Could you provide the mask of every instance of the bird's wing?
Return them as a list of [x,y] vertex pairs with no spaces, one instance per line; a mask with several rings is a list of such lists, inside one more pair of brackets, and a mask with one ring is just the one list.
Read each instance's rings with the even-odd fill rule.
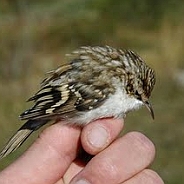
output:
[[[114,88],[111,86],[109,86],[111,82],[110,81],[113,74],[111,75],[110,71],[107,70],[107,66],[100,63],[101,56],[99,53],[87,48],[83,48],[81,51],[77,51],[72,58],[68,64],[64,64],[56,70],[52,71],[48,77],[41,82],[41,90],[36,93],[29,101],[34,101],[35,105],[20,115],[21,119],[48,118],[58,116],[64,117],[75,116],[77,111],[85,111],[93,109],[101,105],[108,96],[109,94],[114,92]],[[105,76],[109,76],[108,78]]]
[[34,102],[34,106],[21,114],[20,117],[22,120],[33,119],[41,118],[46,117],[46,118],[55,115],[54,110],[58,107],[63,105],[69,100],[70,96],[70,91],[67,84],[64,84],[56,86],[47,85],[43,87],[32,97],[27,101],[32,101]]
[[56,86],[46,85],[27,101],[32,101],[34,102],[34,106],[21,114],[20,117],[22,120],[35,119],[44,118],[51,119],[54,117],[60,117],[62,118],[75,116],[77,112],[81,111],[85,111],[93,109],[101,105],[108,96],[112,91],[110,91],[110,88],[107,88],[106,84],[99,86],[87,85],[89,84],[76,83],[78,84],[63,84]]

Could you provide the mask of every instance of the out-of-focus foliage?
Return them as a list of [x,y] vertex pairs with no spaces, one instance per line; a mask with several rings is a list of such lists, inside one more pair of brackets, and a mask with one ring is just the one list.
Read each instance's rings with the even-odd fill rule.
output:
[[[111,44],[115,43],[115,45],[129,47],[133,45],[137,47],[148,47],[152,44],[139,42],[145,38],[138,36],[144,29],[148,34],[150,31],[155,34],[162,29],[168,29],[166,34],[177,34],[178,25],[180,31],[183,24],[183,9],[184,3],[179,0],[175,1],[171,0],[167,1],[139,0],[141,1],[133,0],[116,1],[110,0],[71,0],[37,1],[19,0],[13,1],[3,0],[0,5],[0,26],[1,30],[0,37],[0,59],[3,64],[0,68],[0,76],[7,77],[16,77],[25,72],[30,67],[27,67],[32,59],[33,55],[39,51],[48,50],[50,52],[64,46],[65,47],[96,44],[96,45]],[[167,39],[163,38],[163,43]],[[174,42],[179,39],[177,37]]]
[[[151,100],[153,104],[156,116],[155,123],[147,123],[151,121],[145,110],[132,113],[127,117],[125,131],[137,130],[142,132],[152,139],[156,146],[157,152],[156,161],[152,167],[159,172],[167,184],[176,184],[184,182],[183,172],[184,168],[184,155],[183,157],[184,144],[183,140],[184,134],[184,119],[183,108],[184,100],[183,96],[184,88],[184,54],[183,50],[184,46],[184,1],[180,0],[90,0],[55,0],[51,1],[47,0],[1,0],[0,7],[0,118],[0,145],[3,145],[6,141],[19,126],[23,122],[19,122],[18,115],[31,104],[25,104],[26,99],[30,97],[39,87],[39,83],[47,70],[51,70],[65,61],[65,54],[80,46],[87,45],[109,45],[122,48],[129,48],[139,53],[147,62],[152,67],[156,70],[157,78],[156,86],[153,92],[153,96]],[[0,162],[0,168],[5,167],[20,154],[27,145]]]

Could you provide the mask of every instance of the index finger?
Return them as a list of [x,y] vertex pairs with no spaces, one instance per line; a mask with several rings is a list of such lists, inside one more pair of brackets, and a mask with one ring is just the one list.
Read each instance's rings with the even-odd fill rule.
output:
[[0,173],[0,183],[7,184],[13,183],[14,184],[27,183],[25,184],[35,183],[44,184],[55,183],[59,179],[60,179],[76,156],[77,155],[78,145],[80,134],[80,129],[76,127],[72,127],[63,125],[61,123],[57,123],[47,128],[41,133],[39,137],[27,151],[18,159],[12,164],[5,169]]

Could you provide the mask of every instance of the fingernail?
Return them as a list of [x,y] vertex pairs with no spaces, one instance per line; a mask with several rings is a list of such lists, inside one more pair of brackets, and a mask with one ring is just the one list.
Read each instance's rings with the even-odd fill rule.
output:
[[70,184],[91,184],[87,181],[82,179],[75,182],[71,182]]
[[101,126],[97,125],[98,126],[94,126],[89,132],[88,136],[88,140],[92,146],[96,147],[97,148],[101,148],[105,146],[108,142],[109,134],[105,128]]

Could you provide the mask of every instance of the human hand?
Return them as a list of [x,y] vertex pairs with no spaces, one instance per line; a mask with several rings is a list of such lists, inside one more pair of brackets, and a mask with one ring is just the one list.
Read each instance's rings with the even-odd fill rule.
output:
[[[135,132],[131,132],[120,138],[116,138],[122,129],[123,125],[122,120],[110,119],[102,119],[91,123],[85,126],[82,131],[77,127],[72,127],[64,125],[60,123],[55,124],[45,129],[40,135],[33,145],[18,159],[4,170],[0,172],[0,184],[19,184],[23,183],[30,184],[67,184],[71,182],[71,184],[132,184],[163,184],[162,180],[157,173],[147,168],[153,160],[155,155],[155,149],[153,143],[141,133]],[[85,165],[81,164],[77,158],[76,159],[80,145],[80,141],[85,150],[90,154],[96,155]]]

